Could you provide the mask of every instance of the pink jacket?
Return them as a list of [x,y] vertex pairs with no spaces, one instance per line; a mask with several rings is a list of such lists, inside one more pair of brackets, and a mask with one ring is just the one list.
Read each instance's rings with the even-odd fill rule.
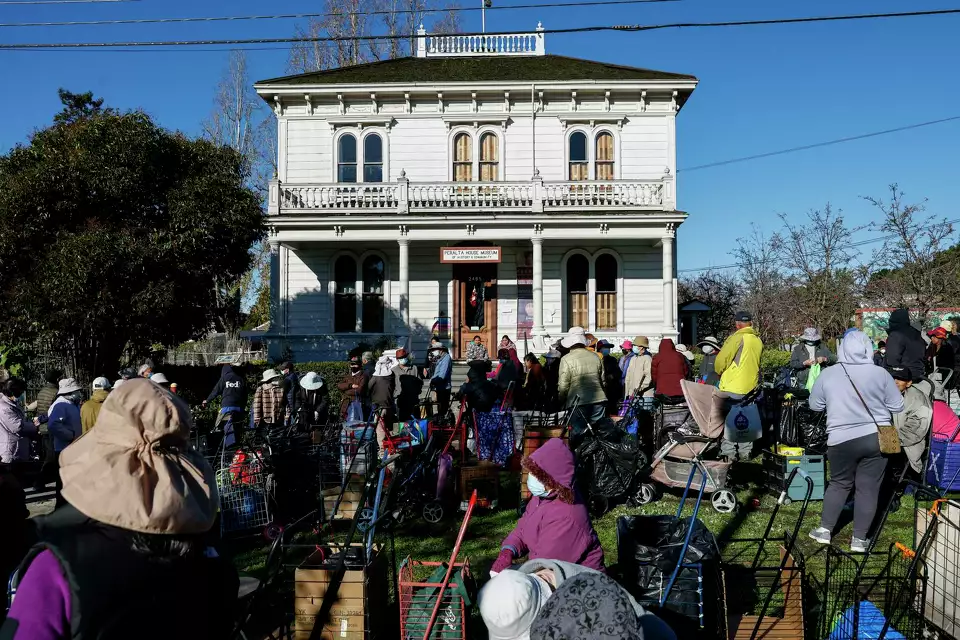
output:
[[953,442],[960,442],[960,433],[958,433],[958,425],[960,425],[960,419],[945,402],[937,400],[933,404],[933,428],[934,436],[943,439],[952,439]]

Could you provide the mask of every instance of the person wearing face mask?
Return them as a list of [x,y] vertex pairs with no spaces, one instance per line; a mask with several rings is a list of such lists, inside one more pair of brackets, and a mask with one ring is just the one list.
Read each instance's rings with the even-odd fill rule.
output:
[[349,360],[349,372],[341,381],[338,385],[338,388],[342,394],[340,409],[340,414],[342,418],[346,418],[349,407],[352,402],[359,399],[361,403],[366,395],[369,382],[369,378],[362,368],[360,358],[356,356],[352,356]]
[[533,496],[514,530],[503,540],[500,553],[490,570],[496,574],[509,568],[515,560],[526,557],[530,560],[551,559],[581,565],[600,571],[604,571],[604,553],[597,535],[592,525],[587,508],[574,486],[575,468],[575,457],[562,439],[554,438],[549,440],[534,453],[523,460],[522,465],[528,474],[527,486]]
[[718,340],[714,336],[709,336],[697,344],[704,355],[702,359],[697,378],[697,382],[713,386],[718,386],[720,377],[715,370],[715,363],[717,355],[721,348]]
[[630,362],[625,381],[625,393],[630,397],[653,398],[654,393],[652,373],[652,358],[648,357],[649,339],[645,336],[637,336],[632,342],[632,351],[634,355]]
[[886,354],[886,342],[882,340],[878,342],[877,349],[874,354],[873,359],[875,365],[883,367]]
[[[82,399],[82,387],[74,378],[66,378],[59,382],[57,399],[50,405],[48,426],[53,441],[56,457],[76,439],[82,435],[82,425],[81,414],[79,405]],[[63,502],[61,494],[62,481],[58,470],[56,484],[56,502],[59,507]],[[55,465],[59,471],[59,461]]]
[[831,365],[837,361],[836,357],[821,341],[821,335],[815,328],[809,327],[804,330],[799,342],[792,351],[790,366],[797,376],[797,388],[805,388],[811,368],[814,364],[818,364],[822,367]]
[[411,362],[410,354],[403,347],[396,351],[397,364],[391,369],[395,379],[394,390],[398,420],[405,421],[419,415],[417,406],[423,385],[423,381],[419,371]]
[[530,353],[525,356],[524,363],[524,368],[525,372],[521,395],[518,399],[517,407],[527,410],[542,410],[545,396],[545,376],[543,367],[540,363],[538,358],[534,354]]

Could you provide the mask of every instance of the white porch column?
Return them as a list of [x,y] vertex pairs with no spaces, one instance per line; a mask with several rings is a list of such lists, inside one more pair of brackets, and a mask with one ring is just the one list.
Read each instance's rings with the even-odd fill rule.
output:
[[533,330],[534,336],[542,336],[545,332],[543,318],[543,281],[542,252],[543,238],[539,237],[532,238],[533,251],[532,262],[532,289],[534,313],[534,325]]
[[664,332],[676,333],[676,324],[675,317],[676,311],[674,299],[673,259],[674,249],[674,231],[672,226],[668,226],[661,240],[662,250],[663,319]]
[[408,238],[398,238],[399,252],[399,264],[400,310],[403,326],[403,332],[409,334],[410,330],[409,287],[409,246],[410,242]]

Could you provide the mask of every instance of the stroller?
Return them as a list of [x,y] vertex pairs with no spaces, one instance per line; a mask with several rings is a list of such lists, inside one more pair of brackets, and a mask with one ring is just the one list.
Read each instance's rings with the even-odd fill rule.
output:
[[711,495],[711,504],[718,513],[730,513],[737,508],[737,495],[726,487],[729,470],[733,463],[717,459],[723,442],[725,426],[721,420],[718,426],[711,426],[710,415],[696,408],[704,403],[691,401],[691,394],[711,394],[712,401],[713,388],[684,381],[682,385],[688,402],[689,412],[699,428],[699,434],[692,435],[684,433],[678,428],[670,430],[664,429],[662,436],[666,441],[655,454],[649,476],[650,482],[641,483],[636,493],[635,501],[641,505],[651,503],[660,497],[659,485],[674,489],[683,488],[688,490],[693,468],[698,469],[703,479],[702,492]]

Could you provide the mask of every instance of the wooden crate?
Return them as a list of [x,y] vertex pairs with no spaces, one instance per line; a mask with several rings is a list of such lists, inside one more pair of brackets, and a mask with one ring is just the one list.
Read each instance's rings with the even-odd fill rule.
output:
[[459,470],[460,474],[459,482],[461,505],[461,511],[465,509],[475,488],[478,495],[477,507],[488,509],[496,508],[499,500],[499,490],[500,468],[492,462],[482,461],[478,463],[466,466],[461,466]]
[[[349,480],[345,489],[334,517],[335,520],[349,520],[353,519],[358,509],[362,508],[361,499],[365,480],[357,475]],[[325,488],[322,492],[325,518],[329,520],[329,515],[337,504],[337,500],[340,494],[340,486]]]
[[[763,582],[765,589],[773,589],[780,594],[774,598],[782,604],[781,616],[771,615],[769,610],[759,622],[759,634],[755,637],[770,640],[790,640],[803,638],[805,627],[803,605],[803,573],[792,556],[786,556],[786,549],[780,547],[780,560],[785,560],[783,573],[778,582],[774,585],[775,573],[767,570],[766,580],[761,580],[761,576],[757,575],[758,583]],[[758,615],[733,614],[727,610],[727,628],[729,640],[750,640],[757,626]],[[724,572],[724,582],[725,602],[729,605],[734,592],[743,585],[731,584],[728,575]]]
[[[523,440],[523,456],[527,457],[531,455],[550,439],[555,438],[565,438],[567,427],[553,427],[555,428],[535,429],[529,429],[524,432]],[[520,488],[522,500],[529,500],[531,496],[526,484],[528,473],[526,470],[522,470]]]
[[[324,627],[321,637],[326,640],[364,640],[386,636],[383,626],[383,612],[388,605],[388,563],[380,545],[374,545],[374,556],[365,568],[347,569],[337,592],[337,598],[330,612],[330,618]],[[324,562],[322,554],[318,551],[305,560],[295,571],[295,640],[308,640],[328,589],[331,578],[337,566],[334,561]],[[352,547],[363,547],[361,543],[353,543]]]

